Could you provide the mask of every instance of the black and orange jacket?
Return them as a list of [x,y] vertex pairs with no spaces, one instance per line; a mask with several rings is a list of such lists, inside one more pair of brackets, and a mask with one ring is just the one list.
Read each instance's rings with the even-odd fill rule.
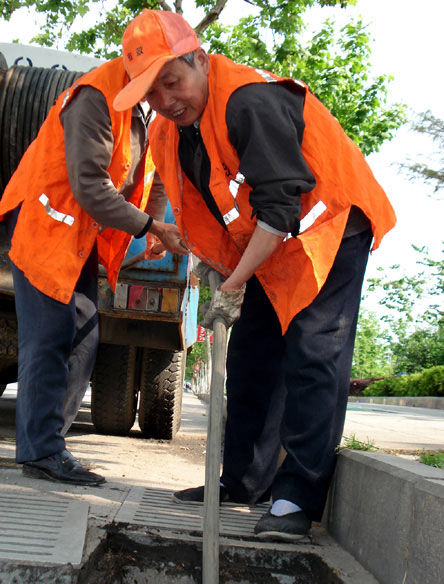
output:
[[395,214],[386,195],[374,177],[361,152],[347,136],[337,121],[303,83],[280,78],[267,72],[236,64],[221,55],[210,55],[209,99],[200,121],[200,132],[211,163],[210,189],[226,225],[225,231],[203,203],[201,196],[181,170],[178,155],[179,134],[176,124],[158,115],[150,127],[150,143],[154,162],[170,200],[179,230],[194,254],[226,276],[233,271],[247,245],[256,224],[249,201],[250,187],[239,171],[239,159],[235,149],[229,140],[225,119],[227,102],[238,87],[253,83],[285,83],[292,91],[305,93],[304,112],[305,127],[302,145],[302,153],[316,181],[316,188],[302,196],[301,228],[298,237],[287,237],[278,249],[260,268],[256,273],[276,311],[284,333],[295,315],[313,301],[327,278],[340,245],[351,207],[359,207],[370,220],[374,238],[373,249],[378,247],[382,238],[395,224]]

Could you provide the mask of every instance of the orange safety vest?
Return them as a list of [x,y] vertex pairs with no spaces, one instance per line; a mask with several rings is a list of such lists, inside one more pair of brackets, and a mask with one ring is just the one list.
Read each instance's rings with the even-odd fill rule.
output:
[[377,248],[384,234],[392,228],[396,221],[394,212],[384,192],[374,177],[361,152],[347,136],[337,121],[303,83],[281,78],[267,72],[236,64],[221,55],[210,55],[209,98],[200,121],[200,130],[211,164],[210,189],[227,227],[226,232],[207,208],[198,192],[181,170],[178,155],[179,136],[176,124],[160,116],[156,117],[150,128],[150,143],[154,161],[171,203],[177,224],[183,238],[194,254],[226,276],[232,273],[248,243],[257,222],[249,202],[250,187],[239,170],[239,160],[235,149],[229,140],[225,119],[227,102],[234,91],[240,87],[250,83],[276,82],[283,83],[293,91],[305,94],[304,113],[305,127],[302,146],[302,153],[316,180],[316,186],[311,192],[302,194],[302,206],[300,234],[295,238],[288,236],[272,256],[257,270],[256,274],[276,311],[284,333],[294,316],[313,301],[326,280],[340,245],[351,206],[359,206],[371,222],[374,238],[373,250]]
[[[115,187],[118,191],[125,181],[131,167],[131,153],[130,136],[132,111],[116,112],[112,106],[114,98],[128,80],[121,58],[117,58],[84,75],[60,95],[41,128],[36,139],[31,143],[5,190],[0,203],[0,218],[21,204],[21,208],[11,244],[10,258],[36,288],[45,294],[65,304],[69,302],[83,266],[97,239],[99,260],[107,270],[109,283],[114,290],[119,270],[132,236],[122,231],[110,228],[99,231],[100,225],[81,208],[71,192],[66,168],[64,134],[59,115],[81,86],[90,85],[101,91],[106,99],[110,115],[114,145],[112,158],[108,171]],[[142,210],[146,207],[155,169],[149,151],[145,158],[145,176],[140,178],[131,195],[130,202]]]

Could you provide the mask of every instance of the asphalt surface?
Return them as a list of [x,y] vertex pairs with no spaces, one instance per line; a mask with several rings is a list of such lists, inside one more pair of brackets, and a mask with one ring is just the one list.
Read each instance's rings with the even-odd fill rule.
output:
[[[343,435],[345,439],[354,439],[359,442],[371,444],[378,449],[393,451],[408,451],[415,452],[423,450],[444,450],[444,409],[377,404],[353,401],[348,404],[346,419]],[[205,435],[207,428],[207,406],[191,392],[185,392],[181,427],[180,432],[200,436]],[[15,400],[17,388],[16,384],[9,384],[0,400],[0,427],[6,425],[10,426],[13,422],[15,407]],[[91,396],[88,390],[82,403],[82,409],[73,427],[78,427],[82,423],[91,423],[89,417],[89,410],[91,403]]]
[[344,437],[354,437],[361,442],[373,444],[377,448],[390,451],[413,452],[427,450],[444,450],[444,410],[418,407],[412,407],[352,402],[348,406],[344,432]]

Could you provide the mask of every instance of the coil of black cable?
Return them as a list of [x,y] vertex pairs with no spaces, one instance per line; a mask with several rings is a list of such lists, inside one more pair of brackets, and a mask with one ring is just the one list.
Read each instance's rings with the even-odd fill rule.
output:
[[71,86],[83,73],[68,71],[60,69],[48,69],[36,67],[29,67],[13,66],[3,73],[0,85],[0,144],[1,152],[0,175],[0,195],[19,163],[21,158],[29,145],[35,138],[51,107],[57,98],[66,88]]

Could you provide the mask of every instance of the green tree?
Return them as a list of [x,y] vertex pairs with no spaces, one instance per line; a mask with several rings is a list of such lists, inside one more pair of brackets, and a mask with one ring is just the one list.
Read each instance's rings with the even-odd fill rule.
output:
[[[131,19],[144,8],[155,9],[172,10],[187,17],[183,9],[183,0],[111,0],[107,2],[103,0],[0,0],[0,17],[9,20],[13,13],[22,8],[27,9],[32,8],[38,13],[44,14],[46,20],[42,32],[34,39],[42,45],[52,46],[62,38],[66,38],[65,46],[72,49],[76,48],[83,52],[96,52],[96,56],[113,57],[120,54],[120,44],[123,31]],[[284,29],[288,32],[300,31],[303,25],[301,15],[310,7],[315,5],[344,7],[355,4],[357,0],[242,0],[250,6],[252,11],[259,12],[262,27],[271,26],[269,30]],[[202,35],[219,17],[226,7],[227,0],[195,0],[194,7],[205,13],[196,28],[197,35]],[[84,17],[90,10],[97,14],[97,24],[79,33],[72,33],[71,28],[77,16]]]
[[351,378],[368,379],[374,377],[380,377],[392,374],[391,359],[391,353],[386,333],[382,326],[376,314],[363,308],[360,312],[353,356],[353,360]]
[[427,369],[444,364],[444,318],[436,324],[437,325],[418,329],[401,341],[392,346],[393,355],[393,366],[395,371],[404,371],[410,373],[418,372]]
[[436,145],[437,149],[433,156],[426,163],[418,159],[413,161],[409,159],[406,163],[401,163],[400,167],[404,170],[411,180],[419,180],[434,187],[434,195],[440,196],[444,188],[444,120],[435,117],[430,110],[418,114],[411,124],[412,129],[418,133],[427,136]]
[[[187,357],[186,362],[186,370],[185,375],[187,380],[192,379],[195,364],[199,362],[204,362],[208,361],[207,350],[207,344],[203,342],[196,342]],[[203,316],[201,309],[202,305],[211,301],[211,292],[209,287],[207,286],[200,285],[198,307],[198,323],[201,323]]]
[[252,66],[272,71],[279,75],[303,80],[338,120],[344,129],[365,155],[378,151],[383,142],[392,138],[396,129],[405,121],[404,107],[399,104],[387,106],[387,85],[393,79],[385,74],[372,79],[369,74],[371,67],[370,59],[371,55],[370,39],[361,20],[349,23],[337,31],[333,23],[327,19],[321,31],[305,42],[301,41],[303,26],[301,20],[293,19],[288,15],[282,15],[283,22],[273,28],[271,42],[265,43],[264,20],[262,15],[245,17],[235,27],[224,27],[216,22],[206,33],[205,38],[213,52],[222,53],[238,62],[244,62]]
[[186,360],[186,364],[185,379],[188,381],[193,379],[194,367],[197,362],[206,362],[206,343],[202,342],[195,342],[192,349],[188,355]]
[[380,320],[386,324],[386,335],[389,339],[390,349],[393,355],[393,371],[412,372],[435,366],[444,364],[444,312],[442,300],[444,296],[444,259],[434,259],[430,257],[427,247],[419,247],[412,245],[413,250],[419,255],[416,263],[418,270],[413,274],[399,274],[400,266],[395,264],[389,271],[381,269],[381,276],[369,280],[368,293],[379,294],[383,314]]
[[[387,75],[370,77],[370,40],[362,21],[351,22],[337,32],[331,21],[326,21],[319,32],[307,41],[303,41],[304,17],[307,10],[314,5],[347,7],[357,0],[244,0],[251,8],[251,13],[233,26],[223,26],[218,18],[226,7],[227,0],[195,0],[194,6],[204,14],[196,29],[210,52],[222,53],[239,62],[270,70],[280,75],[302,79],[337,118],[345,130],[365,154],[377,151],[383,142],[392,138],[396,130],[405,121],[404,108],[398,104],[387,106],[387,88],[391,78]],[[0,16],[7,20],[17,9],[31,7],[46,15],[46,24],[34,41],[52,47],[60,39],[66,39],[64,45],[68,50],[92,53],[99,57],[110,58],[119,55],[122,32],[130,20],[144,8],[172,9],[179,13],[183,12],[181,0],[171,2],[151,0],[117,0],[109,5],[99,0],[0,0]],[[71,28],[77,15],[84,16],[93,9],[98,13],[96,25],[80,32],[72,32]]]

